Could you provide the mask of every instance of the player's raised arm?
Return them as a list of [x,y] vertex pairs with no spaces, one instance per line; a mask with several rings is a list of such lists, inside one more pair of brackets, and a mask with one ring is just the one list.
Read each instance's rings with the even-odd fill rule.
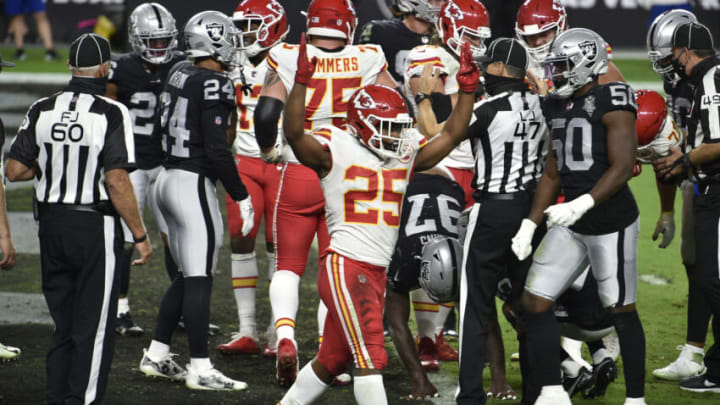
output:
[[313,169],[322,177],[331,169],[331,159],[329,150],[324,147],[313,137],[304,133],[306,88],[315,70],[317,58],[308,60],[305,34],[301,36],[300,48],[298,54],[297,68],[294,85],[290,93],[285,108],[283,127],[284,135],[296,156],[302,164]]
[[436,137],[421,150],[415,160],[415,169],[419,171],[429,169],[437,164],[465,138],[473,108],[475,97],[475,91],[478,85],[480,73],[477,65],[473,59],[469,44],[465,42],[463,46],[460,59],[460,68],[457,74],[457,79],[460,90],[457,104],[447,121],[440,135]]

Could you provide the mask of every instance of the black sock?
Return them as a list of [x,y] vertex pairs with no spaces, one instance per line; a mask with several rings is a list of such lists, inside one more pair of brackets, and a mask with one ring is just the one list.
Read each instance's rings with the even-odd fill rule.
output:
[[160,305],[156,327],[154,331],[153,339],[160,342],[170,345],[173,332],[182,314],[184,290],[184,277],[176,277],[167,290]]
[[560,331],[553,312],[554,311],[550,310],[542,313],[524,313],[527,327],[527,348],[528,362],[532,375],[531,381],[539,387],[551,385],[561,385],[560,366]]
[[[707,334],[711,313],[710,307],[707,302],[700,287],[694,277],[688,279],[688,295],[687,318],[687,333],[686,337],[687,341],[701,343],[705,342]],[[694,274],[695,270],[693,265],[686,265],[688,274]]]
[[522,397],[521,404],[531,405],[534,404],[542,389],[532,382],[532,376],[529,364],[526,335],[518,335],[519,349],[519,356],[520,368],[522,379]]
[[570,357],[566,350],[561,346],[560,355],[559,359],[561,363],[565,360],[569,358],[571,358]]
[[626,387],[626,396],[630,398],[644,397],[645,361],[646,353],[645,336],[642,324],[636,311],[630,312],[619,312],[614,314],[613,318],[616,331],[618,335],[622,358]]
[[453,307],[448,314],[444,326],[444,330],[457,330],[457,319],[455,311],[455,307]]
[[172,257],[169,247],[166,244],[164,247],[165,259],[165,263],[166,271],[171,281],[175,279],[178,274],[178,267]]
[[599,350],[601,349],[605,349],[604,342],[603,344],[602,340],[597,340],[599,341],[592,341],[586,342],[586,344],[591,354],[593,354]]
[[131,261],[134,249],[132,245],[130,245],[130,248],[123,247],[120,256],[118,259],[118,294],[121,296],[127,296],[129,291],[130,273]]
[[201,277],[189,277],[185,278],[185,292],[183,304],[183,318],[188,336],[190,355],[191,358],[209,358],[208,345],[208,337],[210,310],[210,302],[212,281],[211,277]]

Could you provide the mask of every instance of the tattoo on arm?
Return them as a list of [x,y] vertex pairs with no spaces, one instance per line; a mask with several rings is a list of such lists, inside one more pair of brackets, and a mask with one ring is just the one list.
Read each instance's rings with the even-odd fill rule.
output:
[[271,70],[270,69],[266,75],[265,80],[263,86],[265,87],[269,87],[274,85],[280,81],[279,75],[275,71]]

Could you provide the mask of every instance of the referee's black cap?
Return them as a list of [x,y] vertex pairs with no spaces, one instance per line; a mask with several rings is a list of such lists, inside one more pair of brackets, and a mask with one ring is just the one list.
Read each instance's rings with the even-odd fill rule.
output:
[[672,41],[672,48],[686,48],[692,50],[709,50],[714,48],[712,35],[709,29],[705,25],[695,22],[690,22],[677,26],[674,31]]
[[103,36],[92,33],[82,35],[75,39],[71,45],[69,53],[69,63],[72,68],[84,68],[98,66],[108,61],[111,55],[110,44]]
[[528,55],[524,46],[518,41],[512,38],[496,38],[489,46],[485,56],[481,57],[478,61],[484,63],[502,62],[506,65],[513,66],[523,70],[524,72],[528,67]]

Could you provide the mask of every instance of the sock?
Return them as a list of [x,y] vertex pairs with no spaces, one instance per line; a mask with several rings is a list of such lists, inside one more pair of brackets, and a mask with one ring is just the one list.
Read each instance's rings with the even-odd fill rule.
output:
[[590,352],[593,353],[601,349],[606,349],[602,340],[598,340],[596,341],[590,341],[586,342],[586,344]]
[[633,398],[627,397],[624,403],[624,405],[646,405],[644,398],[645,397]]
[[210,310],[210,303],[212,278],[203,276],[186,277],[184,282],[183,319],[185,324],[188,337],[190,356],[192,358],[209,358],[208,347],[208,337]]
[[524,315],[527,327],[527,337],[526,335],[527,346],[528,364],[532,374],[532,379],[538,387],[553,386],[560,385],[561,380],[560,375],[560,332],[552,310],[541,313],[533,313],[525,312]]
[[444,303],[439,305],[438,312],[436,313],[436,317],[434,322],[435,326],[435,336],[442,334],[444,329],[446,320],[447,320],[448,316],[454,307],[454,303]]
[[562,369],[566,377],[573,378],[577,377],[580,371],[581,365],[568,357],[568,358],[562,361],[561,364]]
[[541,387],[533,383],[532,380],[533,376],[532,371],[529,366],[527,348],[527,343],[525,334],[518,334],[519,350],[519,356],[520,368],[522,379],[522,404],[534,404],[538,396],[539,396]]
[[444,327],[444,330],[457,330],[457,313],[454,308],[455,307],[451,308],[449,314],[447,315]]
[[548,395],[556,395],[565,393],[565,395],[567,395],[562,385],[546,385],[542,387],[540,394],[543,395],[543,394]]
[[619,340],[623,364],[627,397],[636,398],[644,397],[645,363],[646,349],[645,336],[642,324],[636,311],[630,312],[618,312],[613,315],[613,319]]
[[255,252],[245,254],[231,254],[231,261],[232,281],[235,300],[237,306],[239,321],[239,331],[242,336],[257,338],[255,314],[256,296],[256,291],[258,279],[258,270]]
[[318,330],[318,345],[322,344],[323,334],[326,317],[327,317],[328,309],[322,300],[320,300],[318,306],[317,314]]
[[166,271],[171,281],[175,279],[179,272],[178,267],[173,258],[170,249],[168,245],[164,245],[164,253],[165,265]]
[[687,344],[685,344],[684,347],[684,349],[689,351],[692,353],[698,353],[704,355],[705,353],[704,348],[702,348]]
[[198,358],[190,357],[190,367],[196,372],[202,372],[213,368],[212,364],[209,358]]
[[321,381],[317,376],[311,366],[312,362],[308,362],[300,371],[297,375],[295,382],[287,392],[280,402],[281,405],[303,405],[313,403],[329,386]]
[[[688,283],[687,327],[686,341],[695,342],[705,342],[707,334],[711,313],[710,307],[707,302],[696,280],[689,278]],[[691,268],[690,264],[685,267]],[[688,269],[688,273],[692,270]],[[696,271],[693,268],[692,272]]]
[[611,357],[608,351],[604,348],[601,348],[597,350],[593,352],[592,351],[593,364],[596,365],[603,361],[605,359]]
[[157,362],[165,358],[169,354],[170,348],[167,344],[160,342],[156,340],[152,340],[150,345],[147,351],[147,356],[153,361]]
[[130,310],[128,297],[118,298],[118,306],[117,315],[118,317],[122,314],[128,313]]
[[184,287],[185,279],[182,277],[176,277],[166,291],[160,304],[156,326],[154,333],[153,339],[166,344],[170,346],[172,335],[182,314],[183,303],[184,299]]
[[382,374],[371,374],[373,375],[355,376],[353,386],[354,396],[358,405],[388,405],[387,396],[384,388]]
[[285,270],[280,270],[274,273],[272,282],[270,286],[270,298],[278,342],[282,339],[287,338],[294,341],[294,335],[295,321],[297,314],[299,303],[299,287],[300,277],[293,272]]
[[418,338],[427,337],[431,338],[434,342],[435,336],[435,324],[439,308],[439,304],[434,303],[423,289],[415,289],[411,294],[418,334]]

